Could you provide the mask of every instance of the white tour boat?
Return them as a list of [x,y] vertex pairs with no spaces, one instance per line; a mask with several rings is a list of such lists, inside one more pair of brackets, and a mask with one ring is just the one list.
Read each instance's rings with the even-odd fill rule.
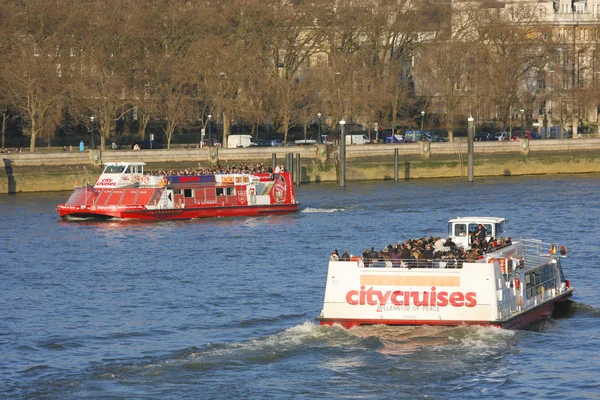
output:
[[[431,259],[401,259],[354,257],[349,261],[331,260],[329,264],[323,309],[318,319],[321,325],[339,324],[347,328],[363,325],[383,324],[390,325],[489,325],[512,329],[521,329],[536,321],[549,318],[557,305],[572,296],[574,290],[564,277],[561,262],[566,253],[566,249],[531,239],[519,239],[489,248],[474,259],[437,258]],[[486,228],[486,241],[496,240],[504,230],[506,218],[484,217],[462,217],[450,220],[448,224],[448,235],[459,249],[471,249],[470,238],[480,223]]]

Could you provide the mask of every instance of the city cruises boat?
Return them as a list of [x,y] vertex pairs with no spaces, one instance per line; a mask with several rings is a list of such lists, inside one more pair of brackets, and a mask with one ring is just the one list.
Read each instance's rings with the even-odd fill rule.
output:
[[57,210],[63,219],[76,218],[109,218],[161,220],[170,220],[215,217],[250,216],[290,213],[299,210],[290,172],[275,173],[196,175],[165,176],[144,174],[144,163],[138,162],[106,163],[104,170],[94,186],[89,185],[75,188],[66,203],[57,205]]
[[[497,240],[504,230],[506,219],[491,217],[462,217],[448,221],[448,234],[456,246],[454,251],[464,254],[474,251],[469,239],[481,223],[486,229],[485,235],[489,245],[487,251],[470,253],[468,259],[445,257],[401,259],[397,257],[371,259],[359,255],[343,261],[333,256],[329,263],[323,309],[318,319],[321,325],[339,324],[346,328],[375,324],[398,325],[438,325],[447,326],[470,325],[495,326],[510,329],[522,329],[534,322],[551,317],[556,308],[573,295],[574,290],[564,276],[561,263],[567,252],[565,247],[544,243],[536,239]],[[443,248],[441,254],[451,254],[453,249]]]

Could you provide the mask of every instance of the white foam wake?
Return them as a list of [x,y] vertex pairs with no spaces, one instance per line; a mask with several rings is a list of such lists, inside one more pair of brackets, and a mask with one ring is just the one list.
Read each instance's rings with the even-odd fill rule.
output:
[[299,211],[305,213],[328,213],[341,212],[345,211],[344,209],[332,208],[334,209],[319,208],[307,207]]

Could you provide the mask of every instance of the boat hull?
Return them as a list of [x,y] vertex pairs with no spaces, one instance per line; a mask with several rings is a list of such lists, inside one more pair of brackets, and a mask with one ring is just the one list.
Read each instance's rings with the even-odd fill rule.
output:
[[445,320],[433,319],[413,320],[391,319],[354,319],[332,318],[316,318],[321,325],[327,325],[331,326],[337,324],[349,329],[363,325],[391,325],[414,326],[426,325],[433,326],[493,326],[508,329],[516,330],[525,328],[536,322],[545,320],[551,317],[557,304],[566,300],[573,296],[573,288],[566,292],[535,307],[518,314],[508,319],[500,321],[474,320]]
[[298,204],[275,204],[273,205],[216,207],[178,208],[172,209],[148,209],[141,207],[128,208],[123,206],[98,208],[90,207],[81,208],[65,206],[58,206],[59,216],[66,219],[71,217],[80,218],[89,218],[108,219],[112,218],[127,219],[154,220],[178,220],[202,218],[237,217],[269,215],[274,214],[284,214],[297,212],[298,208]]

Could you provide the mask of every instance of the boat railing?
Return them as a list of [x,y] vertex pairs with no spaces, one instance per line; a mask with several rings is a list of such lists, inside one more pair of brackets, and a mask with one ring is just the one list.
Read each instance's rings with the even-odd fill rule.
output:
[[555,246],[549,243],[545,243],[540,240],[534,239],[520,239],[522,245],[518,250],[517,256],[523,259],[525,268],[528,269],[535,268],[547,264],[554,258],[555,254],[552,254],[552,248],[556,248]]
[[406,268],[410,269],[415,268],[462,268],[464,262],[473,262],[473,261],[461,259],[393,259],[395,260],[387,259],[379,259],[363,258],[359,256],[354,256],[349,260],[340,260],[357,264],[361,268]]

